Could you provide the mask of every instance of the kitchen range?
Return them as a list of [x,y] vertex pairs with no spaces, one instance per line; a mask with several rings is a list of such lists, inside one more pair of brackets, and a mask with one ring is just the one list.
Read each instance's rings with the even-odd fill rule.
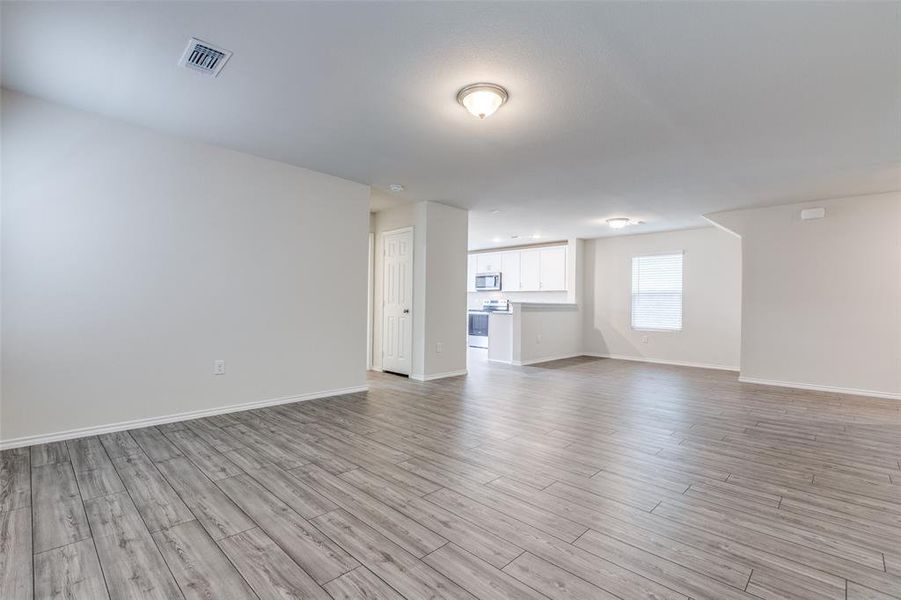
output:
[[488,348],[489,315],[492,312],[509,312],[509,302],[506,300],[485,300],[482,305],[482,309],[470,309],[468,312],[468,343],[469,347]]

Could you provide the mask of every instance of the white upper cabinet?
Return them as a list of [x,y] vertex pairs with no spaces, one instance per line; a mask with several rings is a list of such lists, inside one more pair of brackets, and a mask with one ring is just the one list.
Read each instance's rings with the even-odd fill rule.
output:
[[566,246],[556,246],[552,247],[542,248],[539,250],[540,262],[539,270],[540,280],[540,289],[543,291],[553,291],[566,290]]
[[521,287],[521,264],[519,251],[502,252],[501,260],[502,290],[506,292],[511,291],[520,291]]
[[567,287],[566,277],[567,267],[567,247],[563,245],[474,254],[469,256],[467,290],[474,291],[476,273],[490,273],[501,272],[503,292],[531,291],[565,291]]
[[540,284],[540,249],[529,249],[520,251],[520,265],[521,269],[520,288],[523,291],[538,291],[541,289]]
[[501,252],[495,252],[491,253],[485,253],[477,254],[477,272],[481,273],[500,272],[501,268]]

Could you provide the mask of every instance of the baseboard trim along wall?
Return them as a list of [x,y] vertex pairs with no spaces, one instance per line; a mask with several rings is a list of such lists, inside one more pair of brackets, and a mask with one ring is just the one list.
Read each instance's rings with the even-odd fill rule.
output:
[[513,361],[507,364],[511,364],[514,366],[527,366],[541,363],[578,357],[586,354],[579,352],[577,353],[572,353],[549,356],[541,357],[524,361]]
[[469,374],[467,369],[462,370],[445,372],[427,375],[419,374],[411,374],[409,378],[418,381],[430,381],[444,378],[460,376]]
[[739,376],[739,382],[780,387],[818,391],[834,393],[846,395],[855,395],[894,400],[901,400],[901,393],[896,393],[850,388],[827,386],[794,382],[788,382]]
[[613,354],[585,353],[582,355],[600,358],[606,358],[618,360],[623,360],[667,365],[719,370],[738,372],[740,371],[739,366],[733,366],[717,364],[687,362],[685,361],[673,361],[631,356]]
[[290,403],[368,391],[368,385],[335,389],[231,405],[134,420],[69,430],[52,433],[15,438],[8,440],[0,440],[0,450],[59,441],[169,423],[194,419],[198,418]]

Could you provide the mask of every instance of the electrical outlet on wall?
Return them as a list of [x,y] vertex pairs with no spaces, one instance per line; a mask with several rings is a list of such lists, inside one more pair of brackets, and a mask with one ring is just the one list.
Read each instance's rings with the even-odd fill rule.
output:
[[435,345],[435,352],[438,353],[442,353],[443,351],[443,342],[437,342]]
[[536,343],[539,344],[542,342],[542,334],[536,334]]
[[641,343],[647,344],[649,341],[649,337],[646,335],[642,335],[641,338]]
[[225,360],[215,360],[214,363],[213,375],[224,375],[226,371]]

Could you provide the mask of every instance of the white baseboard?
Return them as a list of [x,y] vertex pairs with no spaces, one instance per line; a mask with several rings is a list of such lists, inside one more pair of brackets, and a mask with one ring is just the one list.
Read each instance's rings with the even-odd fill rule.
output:
[[445,372],[427,375],[419,374],[411,374],[409,378],[419,381],[430,381],[444,378],[468,375],[468,369],[464,369],[462,370]]
[[578,357],[581,356],[585,356],[585,354],[581,352],[572,353],[548,356],[531,359],[524,361],[513,361],[509,364],[516,366],[527,366],[541,363]]
[[584,356],[641,362],[677,366],[730,371],[737,372],[740,370],[738,366],[732,366],[717,364],[700,363],[681,361],[671,361],[623,355],[612,354],[584,353]]
[[807,390],[828,392],[846,395],[854,395],[896,400],[901,400],[901,393],[895,393],[861,389],[829,386],[820,385],[795,382],[789,382],[739,376],[739,382]]
[[290,396],[198,410],[120,422],[37,435],[27,436],[0,441],[0,450],[59,441],[169,423],[271,406],[367,391],[368,385],[333,389]]

